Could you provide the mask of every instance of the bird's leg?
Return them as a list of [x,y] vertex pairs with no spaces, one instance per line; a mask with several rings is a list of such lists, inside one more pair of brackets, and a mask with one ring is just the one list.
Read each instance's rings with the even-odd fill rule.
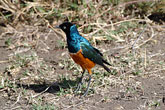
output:
[[91,75],[89,73],[89,79],[86,91],[85,92],[82,96],[83,97],[87,95],[91,81]]
[[83,83],[82,82],[83,77],[85,72],[85,70],[84,68],[81,76],[77,87],[75,91],[75,92],[79,91]]

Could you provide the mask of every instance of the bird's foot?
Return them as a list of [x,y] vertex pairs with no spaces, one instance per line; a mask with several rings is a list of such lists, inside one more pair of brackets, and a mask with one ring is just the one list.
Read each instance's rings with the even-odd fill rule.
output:
[[88,93],[88,89],[87,89],[81,97],[85,97]]
[[75,91],[73,92],[76,93],[81,89],[83,83],[81,82],[80,82],[77,87]]
[[91,81],[91,75],[89,75],[89,79],[87,88],[85,92],[81,97],[84,97],[88,94],[89,88]]

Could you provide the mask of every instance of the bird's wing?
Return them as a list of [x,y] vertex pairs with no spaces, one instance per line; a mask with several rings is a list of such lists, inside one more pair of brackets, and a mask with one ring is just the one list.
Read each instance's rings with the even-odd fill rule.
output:
[[81,41],[80,46],[82,50],[82,53],[84,57],[89,59],[95,63],[104,67],[104,68],[107,72],[111,72],[109,68],[104,65],[104,63],[110,65],[109,63],[102,58],[102,53],[101,55],[100,51],[93,47],[89,44],[84,42],[82,42]]
[[82,53],[84,57],[89,59],[95,63],[101,65],[103,64],[103,59],[101,55],[103,55],[99,52],[100,51],[94,48],[89,44],[84,43],[86,42],[81,42],[80,46],[82,50]]
[[102,56],[104,55],[97,49],[93,47],[95,51],[101,55]]

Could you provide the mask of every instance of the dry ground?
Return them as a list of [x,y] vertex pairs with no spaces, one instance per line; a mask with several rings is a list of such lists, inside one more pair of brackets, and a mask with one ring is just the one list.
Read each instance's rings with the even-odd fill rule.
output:
[[71,60],[65,47],[66,43],[59,41],[64,37],[54,32],[51,28],[37,26],[19,25],[15,28],[8,26],[6,28],[2,27],[3,29],[0,40],[0,58],[1,64],[0,68],[1,74],[1,86],[0,105],[3,110],[20,109],[60,109],[72,110],[80,109],[99,110],[103,109],[108,110],[163,110],[165,107],[163,100],[165,93],[165,78],[164,74],[165,70],[165,54],[165,38],[163,28],[157,28],[147,27],[135,45],[142,46],[133,49],[129,48],[130,44],[128,44],[130,39],[126,39],[129,41],[117,42],[101,42],[96,46],[105,54],[105,58],[112,64],[111,68],[112,74],[107,73],[101,68],[97,66],[93,69],[94,71],[91,87],[92,88],[88,96],[81,98],[79,94],[75,95],[73,92],[77,83],[77,77],[80,76],[81,69]]
[[[137,0],[133,1],[129,0],[102,0],[100,2],[92,0],[85,1],[84,3],[80,1],[73,3],[74,0],[68,0],[65,2],[62,0],[51,1],[39,0],[23,0],[17,0],[17,2],[8,0],[1,0],[0,3],[0,84],[0,110],[84,110],[165,110],[165,35],[164,20],[165,16],[164,12],[160,13],[163,8],[164,1],[149,0],[143,4],[144,0]],[[68,54],[65,35],[59,30],[53,28],[50,24],[58,24],[65,19],[64,16],[68,16],[69,20],[76,23],[81,34],[89,40],[93,46],[99,49],[104,54],[104,58],[111,63],[110,70],[111,68],[111,73],[107,73],[104,69],[98,66],[93,68],[92,81],[89,93],[86,97],[80,98],[87,85],[88,78],[86,73],[82,89],[76,95],[74,92],[81,74],[81,68],[72,61]]]

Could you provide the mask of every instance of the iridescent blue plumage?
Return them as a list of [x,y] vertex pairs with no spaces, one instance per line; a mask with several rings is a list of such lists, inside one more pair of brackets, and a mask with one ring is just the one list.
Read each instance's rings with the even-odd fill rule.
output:
[[76,53],[81,49],[82,49],[82,53],[84,56],[84,57],[88,58],[95,63],[100,65],[104,67],[108,72],[110,70],[107,68],[106,67],[103,63],[105,63],[109,65],[110,65],[109,63],[105,61],[102,57],[102,53],[97,49],[92,46],[88,41],[88,40],[81,36],[78,31],[75,25],[74,25],[70,27],[70,35],[67,36],[67,40],[68,48],[70,53]]
[[101,66],[108,72],[110,72],[110,69],[105,66],[105,64],[111,65],[101,57],[103,56],[102,54],[99,50],[93,47],[88,41],[88,40],[81,36],[78,31],[76,27],[76,26],[69,22],[65,22],[59,26],[65,33],[67,37],[68,51],[69,49],[70,55],[74,61],[82,67],[83,71],[82,75],[80,79],[80,82],[77,89],[78,90],[80,89],[82,82],[83,75],[86,69],[88,71],[89,75],[89,79],[88,86],[86,90],[86,91],[83,96],[84,96],[88,93],[88,89],[91,81],[91,76],[92,72],[91,69],[97,64]]
[[67,36],[67,41],[69,52],[73,53],[77,53],[80,49],[81,47],[81,43],[85,43],[86,45],[91,46],[87,39],[86,39],[80,35],[75,25],[73,25],[72,27],[71,25],[70,32],[70,36]]

